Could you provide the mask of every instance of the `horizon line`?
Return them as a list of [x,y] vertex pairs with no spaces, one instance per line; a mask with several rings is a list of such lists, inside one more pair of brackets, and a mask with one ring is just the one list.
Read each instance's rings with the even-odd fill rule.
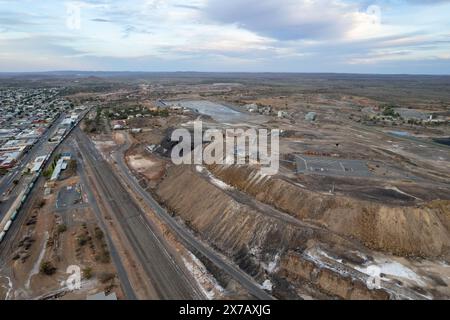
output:
[[181,73],[216,74],[222,73],[225,74],[293,74],[291,75],[300,74],[323,74],[346,75],[363,75],[396,76],[450,76],[450,73],[377,73],[355,72],[313,72],[291,71],[142,71],[120,70],[48,70],[44,71],[0,71],[0,75],[9,74],[39,74],[62,73],[155,73],[166,73],[170,74]]

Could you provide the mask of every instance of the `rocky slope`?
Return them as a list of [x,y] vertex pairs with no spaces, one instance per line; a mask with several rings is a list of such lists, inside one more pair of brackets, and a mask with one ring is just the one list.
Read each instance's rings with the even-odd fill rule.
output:
[[450,245],[450,201],[435,201],[416,207],[407,207],[386,205],[355,199],[343,196],[337,196],[309,191],[291,182],[275,177],[264,177],[259,175],[257,170],[242,166],[213,166],[209,168],[215,176],[227,183],[265,203],[269,204],[301,220],[315,223],[342,235],[360,240],[364,245],[370,248],[403,256],[414,255],[412,256],[432,257],[443,256],[448,260]]
[[[304,226],[287,223],[275,217],[269,216],[245,204],[238,202],[218,187],[213,185],[189,167],[177,166],[169,169],[165,178],[156,191],[159,201],[165,205],[168,209],[180,217],[192,230],[218,250],[231,258],[244,270],[260,283],[273,284],[273,292],[285,298],[299,298],[296,288],[291,287],[298,281],[298,276],[291,268],[286,256],[286,252],[295,252],[301,255],[312,243],[320,242],[336,250],[350,250],[354,251],[361,249],[350,241],[323,228],[306,224]],[[311,282],[311,277],[302,280],[307,281],[309,286],[327,296],[346,298],[331,290],[324,287],[325,280],[315,284]],[[349,292],[353,290],[354,282],[350,279],[348,283]],[[371,293],[366,293],[369,298]]]

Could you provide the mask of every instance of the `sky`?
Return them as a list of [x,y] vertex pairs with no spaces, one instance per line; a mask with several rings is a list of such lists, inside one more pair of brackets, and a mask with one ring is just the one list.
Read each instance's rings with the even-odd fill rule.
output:
[[88,71],[183,71],[218,72],[316,72],[424,74],[450,74],[450,0],[225,0],[133,0],[129,1],[107,0],[64,1],[58,0],[0,0],[0,72],[73,70]]

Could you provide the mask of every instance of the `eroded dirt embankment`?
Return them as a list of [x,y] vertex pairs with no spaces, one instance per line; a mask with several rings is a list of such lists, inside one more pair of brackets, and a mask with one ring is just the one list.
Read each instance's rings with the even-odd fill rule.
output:
[[366,284],[362,281],[342,274],[330,269],[318,267],[314,262],[305,259],[300,255],[295,252],[289,251],[282,259],[280,263],[280,274],[294,281],[301,282],[308,281],[311,285],[327,294],[348,300],[386,300],[390,298],[389,294],[386,291],[377,289],[373,290],[368,289]]
[[[286,292],[291,284],[297,282],[297,274],[289,268],[286,258],[286,252],[296,252],[300,254],[305,251],[312,242],[319,242],[337,250],[356,251],[361,248],[351,241],[324,228],[308,225],[294,225],[266,214],[236,200],[221,189],[213,185],[196,172],[191,167],[177,166],[169,169],[165,178],[160,184],[156,192],[160,202],[164,204],[169,210],[177,214],[183,221],[203,239],[235,261],[239,266],[258,281],[262,283],[268,279],[274,284],[274,291]],[[312,278],[308,276],[302,279],[328,296],[347,298],[338,292],[327,287],[333,281],[324,278],[328,273],[323,273],[318,283],[310,283]],[[360,291],[365,288],[350,278],[339,282],[353,299],[358,293],[352,293],[355,287]],[[373,298],[368,290],[366,298]],[[336,272],[336,282],[340,276]],[[292,280],[287,283],[284,279]]]
[[301,220],[315,223],[323,226],[337,233],[360,241],[369,248],[403,256],[417,256],[430,257],[443,256],[448,262],[450,247],[450,201],[434,201],[418,207],[410,207],[392,206],[365,201],[343,196],[335,196],[309,191],[292,183],[276,177],[264,177],[259,175],[257,170],[242,166],[212,166],[208,169],[217,177],[228,184],[239,189],[261,201],[279,209]]

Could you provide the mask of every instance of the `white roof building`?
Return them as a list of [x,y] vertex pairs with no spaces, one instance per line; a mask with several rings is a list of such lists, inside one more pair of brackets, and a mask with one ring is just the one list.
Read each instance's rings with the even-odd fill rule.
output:
[[46,156],[40,156],[35,159],[33,166],[31,170],[32,173],[39,171],[41,169],[42,165],[46,158]]
[[54,170],[50,180],[52,181],[56,181],[58,178],[60,174],[63,169],[64,161],[63,159],[59,159],[57,163]]

